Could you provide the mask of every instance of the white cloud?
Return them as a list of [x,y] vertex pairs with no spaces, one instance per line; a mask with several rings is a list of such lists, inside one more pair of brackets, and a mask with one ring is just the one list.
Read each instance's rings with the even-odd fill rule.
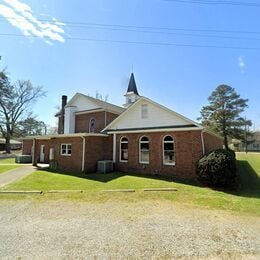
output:
[[57,21],[55,18],[52,18],[52,22],[44,22],[37,19],[34,15],[31,7],[24,3],[18,0],[3,0],[4,4],[0,4],[0,15],[6,18],[9,23],[18,28],[22,31],[24,35],[29,36],[33,36],[38,37],[44,39],[46,43],[50,44],[50,41],[55,41],[64,42],[65,40],[63,36],[64,32],[64,28],[65,24]]
[[245,67],[246,65],[243,57],[241,55],[238,59],[238,65],[242,74],[243,73],[245,72]]

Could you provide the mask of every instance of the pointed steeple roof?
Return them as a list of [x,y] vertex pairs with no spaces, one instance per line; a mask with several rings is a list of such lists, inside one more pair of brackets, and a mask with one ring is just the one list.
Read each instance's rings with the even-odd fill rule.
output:
[[132,71],[130,78],[128,87],[127,92],[127,93],[132,92],[137,95],[139,96],[136,85],[134,75]]

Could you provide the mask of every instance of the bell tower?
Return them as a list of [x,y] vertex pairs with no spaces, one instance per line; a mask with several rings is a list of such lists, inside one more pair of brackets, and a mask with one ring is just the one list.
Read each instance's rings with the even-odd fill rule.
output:
[[136,85],[134,75],[132,71],[130,78],[127,90],[127,93],[125,95],[126,101],[124,105],[126,107],[127,107],[132,104],[137,100],[138,100],[139,96]]

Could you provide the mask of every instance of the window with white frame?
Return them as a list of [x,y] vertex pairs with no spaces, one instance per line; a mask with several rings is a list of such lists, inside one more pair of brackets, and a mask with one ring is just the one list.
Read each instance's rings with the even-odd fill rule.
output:
[[141,107],[141,119],[147,119],[148,117],[148,105],[146,104],[142,104]]
[[173,138],[170,136],[165,136],[163,140],[163,164],[166,165],[175,165],[175,157],[174,142]]
[[139,141],[139,162],[145,164],[149,164],[149,140],[148,138],[144,136],[145,137],[141,137]]
[[128,162],[128,139],[126,137],[122,137],[120,141],[120,162]]
[[94,133],[95,131],[95,119],[93,118],[92,117],[89,121],[89,133]]
[[71,156],[72,150],[72,145],[70,144],[61,144],[61,155],[67,156]]

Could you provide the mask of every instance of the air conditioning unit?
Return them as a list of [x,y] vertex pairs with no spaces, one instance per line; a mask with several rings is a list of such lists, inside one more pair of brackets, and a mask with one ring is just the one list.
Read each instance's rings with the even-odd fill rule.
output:
[[102,161],[98,161],[97,164],[97,172],[102,173],[108,173],[113,171],[113,161],[111,160],[104,160]]

